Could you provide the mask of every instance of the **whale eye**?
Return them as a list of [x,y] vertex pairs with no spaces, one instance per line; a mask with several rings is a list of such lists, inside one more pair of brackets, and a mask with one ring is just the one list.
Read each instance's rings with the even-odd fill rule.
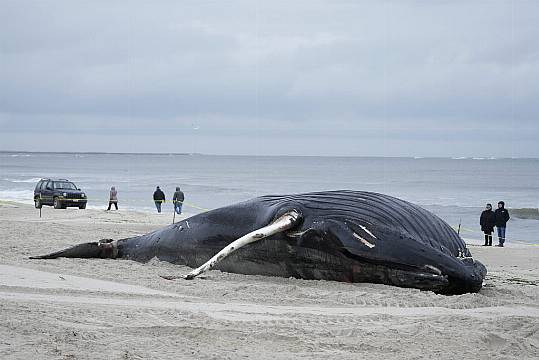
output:
[[282,207],[277,211],[275,213],[270,223],[273,222],[277,221],[279,218],[288,213],[294,213],[296,217],[295,224],[294,228],[298,228],[303,224],[304,218],[304,217],[301,211],[298,206],[285,206],[287,207]]

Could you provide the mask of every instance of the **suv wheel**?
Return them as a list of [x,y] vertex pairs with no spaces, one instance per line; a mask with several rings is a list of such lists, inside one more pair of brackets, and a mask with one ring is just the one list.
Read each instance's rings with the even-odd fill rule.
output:
[[35,208],[38,209],[42,208],[42,202],[40,198],[35,198]]
[[85,209],[86,207],[86,203],[82,204],[80,204],[79,207],[79,209]]
[[53,201],[53,205],[55,209],[61,209],[63,208],[60,200],[56,197],[55,197]]

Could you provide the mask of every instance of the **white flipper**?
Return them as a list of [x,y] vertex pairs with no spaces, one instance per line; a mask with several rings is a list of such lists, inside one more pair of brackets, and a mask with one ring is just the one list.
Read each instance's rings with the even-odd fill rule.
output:
[[188,280],[192,279],[206,271],[211,269],[221,261],[233,252],[244,246],[289,229],[296,225],[301,215],[295,210],[291,210],[280,217],[270,224],[247,234],[231,243],[220,251],[204,264],[183,277]]

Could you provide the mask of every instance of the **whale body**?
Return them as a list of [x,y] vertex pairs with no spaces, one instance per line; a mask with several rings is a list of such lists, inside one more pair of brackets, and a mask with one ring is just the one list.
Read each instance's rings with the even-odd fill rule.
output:
[[366,282],[416,288],[446,294],[457,294],[480,291],[487,270],[484,265],[473,259],[464,241],[446,222],[430,212],[414,204],[388,195],[361,191],[340,190],[301,194],[264,196],[199,214],[145,235],[117,240],[111,239],[77,245],[68,249],[33,258],[47,259],[60,257],[117,258],[146,262],[153,258],[176,264],[199,267],[222,249],[244,235],[262,228],[289,211],[295,212],[300,215],[291,228],[259,240],[236,250],[214,267],[225,272],[348,282]]

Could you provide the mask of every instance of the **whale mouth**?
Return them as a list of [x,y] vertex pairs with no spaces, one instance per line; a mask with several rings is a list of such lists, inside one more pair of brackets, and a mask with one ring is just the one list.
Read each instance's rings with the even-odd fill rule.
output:
[[412,287],[424,290],[428,290],[445,295],[457,295],[472,292],[478,292],[482,287],[486,268],[479,262],[475,262],[470,268],[466,264],[461,274],[446,274],[436,267],[431,265],[427,265],[410,270],[406,270],[402,268],[392,268],[388,269],[388,274],[392,284],[403,287]]
[[447,275],[435,274],[428,272],[421,272],[409,271],[398,269],[389,269],[388,274],[392,284],[401,287],[409,287],[416,288],[423,290],[433,291],[437,293],[443,293],[450,284],[450,280]]
[[357,255],[345,250],[344,255],[358,263],[354,266],[352,276],[354,282],[374,282],[387,284],[402,287],[417,288],[421,290],[426,290],[445,295],[456,295],[471,292],[478,292],[482,287],[484,278],[486,274],[486,268],[482,263],[469,257],[465,258],[457,258],[458,262],[463,266],[459,266],[459,271],[449,271],[434,264],[416,265],[407,264],[379,259],[374,259]]

